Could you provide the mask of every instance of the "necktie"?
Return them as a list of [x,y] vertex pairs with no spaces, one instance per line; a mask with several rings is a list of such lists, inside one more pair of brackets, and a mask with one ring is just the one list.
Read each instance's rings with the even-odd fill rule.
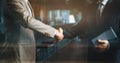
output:
[[96,24],[98,25],[100,21],[103,8],[102,10],[102,6],[103,6],[102,2],[98,2],[98,7],[96,13]]
[[104,6],[102,2],[101,1],[98,5],[98,9],[97,12],[99,16],[101,16]]

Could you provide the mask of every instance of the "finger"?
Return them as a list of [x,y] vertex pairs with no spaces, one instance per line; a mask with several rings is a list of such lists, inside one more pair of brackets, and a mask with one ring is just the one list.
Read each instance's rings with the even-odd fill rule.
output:
[[61,41],[63,38],[63,36],[56,36],[57,41]]
[[56,37],[56,41],[58,41],[59,43],[60,39],[57,35]]
[[100,47],[102,46],[99,45],[95,46],[95,48],[102,48]]
[[61,38],[57,39],[57,41],[59,42],[63,39]]
[[98,52],[102,52],[106,50],[100,46],[96,46],[95,48]]
[[105,40],[100,40],[99,38],[98,43],[99,44],[105,44]]

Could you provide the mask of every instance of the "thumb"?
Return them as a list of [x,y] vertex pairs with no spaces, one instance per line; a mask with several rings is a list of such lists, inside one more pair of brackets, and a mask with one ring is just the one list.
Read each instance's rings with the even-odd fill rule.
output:
[[104,40],[100,40],[99,38],[98,43],[100,44],[104,44],[106,42]]
[[60,28],[57,30],[61,33],[63,33],[63,29],[61,28]]

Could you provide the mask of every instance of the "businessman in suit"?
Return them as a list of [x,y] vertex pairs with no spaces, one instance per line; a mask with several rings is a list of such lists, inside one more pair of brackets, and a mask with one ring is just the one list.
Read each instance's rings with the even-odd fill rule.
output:
[[3,51],[3,58],[4,58],[2,62],[0,63],[35,63],[36,57],[36,51],[35,40],[33,32],[34,30],[39,32],[47,36],[55,38],[59,41],[63,39],[62,29],[61,28],[57,30],[54,28],[39,21],[40,20],[35,19],[33,12],[33,11],[30,4],[28,0],[5,0],[4,6],[4,10],[5,26],[5,42],[3,46],[5,49]]
[[[73,29],[66,29],[64,30],[64,34],[65,38],[69,38],[74,37],[78,35],[82,38],[87,38],[89,46],[88,49],[88,59],[89,63],[94,63],[92,62],[99,63],[97,62],[103,63],[101,62],[110,63],[120,63],[120,35],[120,7],[120,0],[98,0],[97,4],[95,3],[92,4],[86,7],[85,11],[83,13],[83,20],[81,21],[76,25],[71,28]],[[98,45],[93,45],[92,41],[91,43],[91,39],[92,39],[97,36],[99,35],[106,30],[110,28],[108,27],[112,27],[116,34],[117,34],[117,38],[116,39],[108,40],[102,40],[100,39],[97,41]],[[88,10],[90,11],[87,11]]]

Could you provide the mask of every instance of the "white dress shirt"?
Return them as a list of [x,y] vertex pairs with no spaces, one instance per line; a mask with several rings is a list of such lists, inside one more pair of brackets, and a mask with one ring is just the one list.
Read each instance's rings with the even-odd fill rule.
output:
[[109,0],[104,0],[101,2],[102,4],[100,7],[100,14],[102,14],[104,8],[108,1]]

